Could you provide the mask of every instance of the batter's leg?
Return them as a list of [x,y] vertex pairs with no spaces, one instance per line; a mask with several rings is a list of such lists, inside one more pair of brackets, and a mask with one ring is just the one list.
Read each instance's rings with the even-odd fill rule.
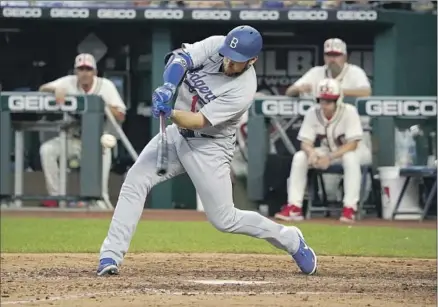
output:
[[129,170],[122,186],[107,236],[102,245],[100,252],[100,263],[97,274],[99,275],[110,274],[118,274],[118,268],[122,262],[127,251],[144,208],[146,198],[152,187],[183,172],[183,169],[176,153],[174,141],[169,130],[176,129],[173,125],[166,128],[168,135],[169,162],[168,173],[161,177],[156,174],[156,162],[157,156],[158,136],[156,136],[147,144],[134,164]]
[[226,144],[214,144],[215,140],[197,147],[196,142],[203,142],[197,139],[189,144],[183,137],[177,146],[178,155],[183,166],[192,180],[203,204],[207,218],[218,230],[229,233],[242,234],[266,240],[276,247],[286,251],[291,254],[302,271],[307,274],[313,274],[317,269],[316,256],[312,249],[307,246],[301,233],[298,228],[285,226],[274,222],[256,212],[235,209],[232,197],[232,187],[230,173],[231,152],[225,149],[226,147],[233,148]]

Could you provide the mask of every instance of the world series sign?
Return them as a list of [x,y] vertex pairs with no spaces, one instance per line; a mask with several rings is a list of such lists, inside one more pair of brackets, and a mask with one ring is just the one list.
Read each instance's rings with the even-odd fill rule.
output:
[[350,21],[373,22],[377,21],[379,17],[378,12],[373,10],[334,10],[312,9],[280,10],[257,10],[253,9],[249,10],[239,9],[192,9],[150,8],[144,9],[122,8],[98,8],[76,7],[61,8],[39,7],[14,7],[3,7],[1,11],[1,18],[16,19],[48,19],[57,20],[61,19],[82,20],[160,20],[191,21],[258,21],[267,22],[271,21],[298,22],[310,22],[341,21],[346,22]]

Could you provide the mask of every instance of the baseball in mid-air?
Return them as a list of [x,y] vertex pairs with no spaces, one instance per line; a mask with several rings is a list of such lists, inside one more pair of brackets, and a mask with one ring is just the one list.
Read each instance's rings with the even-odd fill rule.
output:
[[108,148],[112,148],[116,145],[117,141],[117,140],[113,135],[109,134],[103,134],[100,140],[103,147]]

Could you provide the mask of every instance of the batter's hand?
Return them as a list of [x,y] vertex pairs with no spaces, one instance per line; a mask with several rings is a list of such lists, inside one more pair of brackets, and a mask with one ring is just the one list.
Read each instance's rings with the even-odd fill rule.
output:
[[152,108],[152,114],[154,117],[155,118],[159,118],[160,114],[163,114],[165,118],[169,118],[171,116],[172,108],[169,104],[161,102],[154,102]]
[[60,88],[56,88],[54,93],[55,97],[55,100],[57,104],[63,104],[65,103],[66,91],[64,89]]
[[164,103],[168,103],[172,101],[174,95],[176,90],[175,86],[169,83],[166,83],[154,90],[152,97],[152,99],[153,103],[157,102]]
[[330,166],[331,162],[331,160],[329,156],[328,155],[324,155],[324,156],[319,157],[316,163],[315,167],[320,169],[325,170]]

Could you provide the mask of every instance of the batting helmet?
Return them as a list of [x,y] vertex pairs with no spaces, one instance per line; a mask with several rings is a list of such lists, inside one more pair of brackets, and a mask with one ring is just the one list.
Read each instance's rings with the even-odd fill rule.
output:
[[235,62],[245,62],[253,58],[257,57],[261,50],[263,45],[262,35],[254,28],[247,25],[242,25],[244,26],[239,26],[230,31],[227,35],[224,42],[219,51],[220,54],[229,59]]
[[317,89],[317,99],[321,99],[328,100],[338,101],[339,99],[342,95],[342,91],[340,83],[337,80],[333,79],[327,79],[329,78],[321,80],[318,84]]

